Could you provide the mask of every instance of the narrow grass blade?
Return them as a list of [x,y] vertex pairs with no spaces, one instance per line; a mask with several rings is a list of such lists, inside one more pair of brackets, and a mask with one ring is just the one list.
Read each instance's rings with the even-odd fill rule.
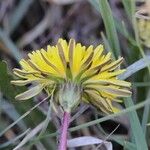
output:
[[86,111],[89,107],[89,105],[83,105],[79,107],[79,110],[77,110],[76,114],[75,114],[71,117],[71,121],[69,122],[71,122],[78,118],[78,116],[79,118],[81,114],[82,116],[82,113]]
[[[20,116],[20,115],[15,108],[13,104],[10,103],[4,99],[2,99],[1,105],[2,111],[6,113],[12,120],[17,120]],[[24,130],[23,131],[27,129],[27,127],[24,121],[22,119],[20,122],[19,121],[17,125],[21,128],[20,129]]]
[[[142,119],[142,125],[143,131],[145,135],[146,138],[147,125],[150,113],[150,106],[149,105],[145,105]],[[150,87],[147,95],[147,97],[150,97]]]
[[47,97],[41,101],[29,110],[20,117],[14,122],[11,124],[0,133],[0,137],[7,131],[15,125],[21,120],[31,113],[35,108],[36,108],[42,103],[47,100],[48,97]]
[[51,119],[51,106],[49,106],[46,118],[43,122],[43,127],[39,135],[39,136],[43,135],[43,132],[44,134],[46,130]]
[[150,82],[133,82],[132,85],[134,87],[149,87],[150,86]]
[[29,141],[32,139],[30,138],[32,138],[39,132],[41,132],[39,131],[43,128],[44,122],[41,123],[28,133],[25,137],[13,150],[17,150],[21,148],[23,146]]
[[12,14],[9,21],[10,23],[9,29],[10,27],[9,32],[12,33],[14,31],[21,21],[23,17],[24,17],[30,6],[33,2],[35,0],[22,0],[24,1],[20,1],[20,2],[15,10]]
[[146,59],[148,60],[146,63],[144,58],[143,58],[137,61],[128,67],[127,67],[126,71],[122,74],[118,76],[118,78],[123,80],[127,78],[138,71],[146,67],[148,66],[146,65],[150,65],[150,56],[146,56]]
[[131,20],[132,20],[132,16],[133,12],[131,5],[132,5],[131,2],[132,4],[132,0],[122,0],[123,5],[127,14],[130,19]]
[[19,50],[9,37],[6,33],[7,32],[3,31],[0,27],[0,38],[6,46],[10,51],[12,55],[16,60],[16,61],[20,61],[22,57],[22,56]]
[[[122,21],[121,23],[116,17],[115,19],[115,25],[117,29],[117,31],[121,34],[127,39],[129,40],[132,45],[136,46],[136,42],[134,38],[132,37],[131,33],[128,32],[125,22]],[[129,47],[128,46],[128,48],[129,48]]]
[[110,46],[108,41],[106,37],[102,31],[101,34],[105,47],[108,52],[110,51],[112,54],[112,56],[115,60],[115,57],[112,49],[111,46]]
[[115,135],[109,139],[113,140],[124,147],[124,149],[131,150],[137,150],[136,147],[136,145],[130,142],[126,141],[126,139],[119,136],[115,136]]
[[147,126],[149,114],[150,110],[150,106],[148,105],[147,104],[144,108],[144,110],[142,120],[142,125],[143,131],[145,135],[146,138],[146,136]]
[[[145,100],[142,102],[133,106],[127,108],[123,110],[118,113],[112,114],[99,119],[94,120],[83,124],[81,125],[79,125],[75,127],[70,128],[69,131],[71,132],[76,131],[81,129],[86,128],[93,125],[109,120],[114,118],[115,117],[125,114],[129,112],[131,112],[137,109],[139,109],[145,106],[146,105],[150,105],[150,99],[146,99],[148,100]],[[57,135],[58,133],[59,132],[54,132],[56,133],[49,134],[42,136],[39,138],[35,139],[33,143],[32,144],[36,141],[40,139],[46,138],[49,137],[53,137]]]
[[90,0],[90,1],[97,10],[98,5],[99,7],[99,12],[100,12],[104,22],[106,32],[108,40],[109,43],[112,49],[116,59],[120,54],[120,47],[118,38],[117,33],[115,26],[114,20],[113,17],[111,10],[111,9],[107,0]]
[[85,137],[80,137],[69,140],[67,142],[68,147],[72,148],[75,147],[79,147],[89,145],[100,144],[98,145],[104,144],[106,146],[107,150],[112,150],[112,143],[110,142],[106,142],[108,141],[103,140],[90,136],[83,136]]
[[[140,124],[140,123],[139,119],[135,110],[129,113],[128,114],[129,119],[130,121],[132,133],[134,138],[137,149],[138,150],[143,150],[141,149],[148,150],[147,144],[145,138],[142,128]],[[126,108],[135,107],[131,98],[128,98],[125,100],[124,101]]]
[[17,143],[17,141],[28,133],[29,133],[30,129],[27,129],[27,130],[19,135],[13,139],[9,141],[2,144],[0,144],[0,149],[4,148],[10,145],[15,144],[16,141]]

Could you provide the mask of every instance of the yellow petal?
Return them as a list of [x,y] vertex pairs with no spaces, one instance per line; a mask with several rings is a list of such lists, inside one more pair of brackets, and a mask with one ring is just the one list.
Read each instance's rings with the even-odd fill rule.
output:
[[115,85],[125,87],[131,87],[131,83],[129,82],[124,81],[115,79],[110,79],[104,80],[106,79],[98,79],[94,80],[95,78],[95,76],[91,78],[83,83],[85,85],[91,85],[89,84],[94,85],[94,84],[97,85]]
[[26,100],[31,98],[35,96],[41,92],[44,87],[42,86],[44,85],[38,85],[20,94],[15,97],[17,100]]

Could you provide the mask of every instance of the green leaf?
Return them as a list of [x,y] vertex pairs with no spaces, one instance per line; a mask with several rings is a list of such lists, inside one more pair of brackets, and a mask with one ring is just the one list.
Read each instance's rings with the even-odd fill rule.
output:
[[[138,150],[143,150],[141,149],[145,150],[149,150],[148,149],[144,133],[143,132],[139,119],[135,110],[132,110],[134,111],[128,113],[128,116],[130,121],[132,133],[134,138],[137,149]],[[131,98],[128,98],[125,100],[124,101],[126,108],[134,106],[133,102]]]
[[[25,87],[15,86],[10,83],[13,79],[12,75],[10,74],[8,74],[7,65],[5,62],[1,62],[0,60],[0,89],[3,97],[4,96],[7,102],[8,100],[14,107],[20,116],[17,117],[19,118],[14,118],[17,120],[13,120],[13,123],[6,127],[7,126],[2,126],[2,128],[0,128],[0,132],[1,136],[9,129],[13,127],[14,125],[18,125],[20,121],[24,121],[26,126],[34,127],[41,122],[44,118],[43,114],[37,110],[35,109],[38,104],[34,104],[36,103],[32,100],[24,101],[19,101],[15,100],[15,96],[19,93],[21,93],[27,90],[27,88]],[[54,132],[54,128],[50,121],[47,131],[48,133],[50,132]],[[4,147],[8,147],[6,149],[9,149],[8,146],[12,146],[11,141],[10,143],[6,143],[2,146]],[[53,142],[52,142],[53,140],[50,142],[46,144],[49,145],[50,149],[51,149]],[[6,109],[5,111],[10,111],[10,109]],[[19,130],[24,132],[23,128],[22,130]],[[44,142],[47,141],[47,139],[45,139]],[[31,112],[32,109],[34,109],[33,111]],[[1,122],[0,124],[2,124],[2,120]],[[48,140],[49,141],[49,138]]]
[[134,1],[130,0],[122,0],[123,5],[128,16],[132,21],[133,10],[132,9],[132,2]]
[[105,47],[105,48],[109,53],[109,50],[112,54],[113,59],[115,59],[115,57],[112,49],[106,37],[102,31],[101,34]]
[[[5,98],[8,101],[12,104],[13,104],[15,108],[19,115],[20,114],[21,114],[25,112],[29,109],[34,105],[34,102],[32,100],[21,102],[20,102],[16,100],[15,101],[15,96],[19,93],[21,93],[28,89],[24,87],[21,87],[15,86],[10,83],[13,78],[11,75],[12,74],[8,74],[7,67],[7,66],[6,62],[0,62],[0,90],[2,94]],[[26,123],[31,125],[32,126],[41,120],[42,114],[38,111],[34,111],[34,113],[33,111],[31,115],[30,113],[30,116],[25,119]],[[34,118],[34,123],[32,119],[32,118]],[[37,115],[38,113],[38,117],[36,117]]]
[[[108,40],[108,41],[115,56],[115,58],[119,58],[118,57],[120,54],[120,47],[118,38],[116,29],[113,17],[111,10],[111,9],[107,0],[89,0],[94,7],[100,12],[104,22],[106,32]],[[99,5],[99,9],[98,7]]]
[[3,94],[3,96],[4,94],[6,98],[9,99],[13,100],[14,99],[16,94],[17,94],[17,91],[14,86],[10,84],[10,80],[13,78],[7,73],[7,66],[5,62],[0,62],[0,89]]

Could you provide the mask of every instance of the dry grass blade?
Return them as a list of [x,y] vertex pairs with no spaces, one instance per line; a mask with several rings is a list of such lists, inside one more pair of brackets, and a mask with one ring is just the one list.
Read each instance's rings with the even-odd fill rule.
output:
[[[107,137],[106,137],[104,141],[106,142],[107,138],[108,140],[110,136],[119,128],[120,124],[118,125],[117,126]],[[102,143],[98,146],[97,146],[96,150],[97,150],[101,147],[103,143]]]
[[21,0],[18,6],[12,14],[11,14],[9,22],[10,22],[9,31],[11,33],[14,31],[21,21],[25,15],[28,10],[30,6],[34,1],[35,0],[23,0],[22,2]]
[[19,135],[13,139],[9,141],[2,144],[0,144],[0,149],[4,148],[10,145],[15,143],[17,141],[28,133],[29,133],[30,129],[27,129],[27,130]]
[[29,114],[36,108],[41,104],[49,98],[47,97],[33,107],[25,113],[14,122],[11,124],[5,129],[0,133],[0,137],[7,131],[15,125],[21,120],[27,116]]
[[112,143],[111,142],[107,142],[103,140],[90,136],[83,136],[85,137],[80,137],[69,140],[68,141],[67,143],[68,147],[72,148],[73,147],[78,147],[90,145],[97,144],[104,144],[107,149],[108,150],[112,150]]
[[0,27],[0,40],[4,41],[3,42],[9,50],[9,51],[14,58],[18,61],[20,61],[22,57],[22,55],[19,50],[16,46],[12,41],[5,31],[3,31]]
[[42,123],[41,123],[32,130],[31,130],[29,134],[27,134],[23,140],[12,150],[17,150],[21,148],[23,146],[29,141],[32,139],[30,138],[32,138],[39,132],[40,132],[43,127],[44,123],[43,121]]
[[[0,110],[4,112],[13,120],[17,120],[20,116],[20,115],[16,110],[14,106],[15,105],[13,105],[5,99],[2,99],[2,97],[0,97],[1,101],[0,99]],[[26,126],[24,121],[22,119],[20,122],[19,121],[17,125],[21,128],[20,129],[24,131],[25,130],[27,129],[27,126]]]
[[148,66],[149,64],[150,66],[150,56],[146,56],[146,60],[147,60],[145,63],[145,58],[143,58],[137,61],[128,67],[127,66],[126,72],[125,72],[122,74],[118,76],[118,78],[123,80],[127,78],[138,71]]
[[[112,114],[108,116],[106,116],[102,118],[97,119],[83,124],[70,128],[69,131],[72,132],[83,129],[84,128],[86,128],[93,125],[109,120],[121,115],[131,112],[137,109],[139,109],[145,106],[145,105],[149,105],[150,103],[150,99],[147,99],[142,102],[133,106],[131,106],[123,110],[118,113]],[[41,137],[34,140],[33,143],[38,140],[49,137],[53,137],[57,135],[58,133],[59,132],[56,132],[42,136]]]
[[82,113],[86,111],[89,107],[88,105],[83,105],[83,107],[82,105],[74,116],[72,116],[71,121],[71,122],[78,118]]
[[29,44],[38,37],[43,34],[44,31],[48,28],[50,28],[51,24],[51,20],[53,20],[52,17],[52,13],[49,9],[49,11],[47,11],[46,15],[42,21],[36,26],[31,30],[23,35],[19,40],[18,42],[18,46],[20,47],[24,47],[24,46]]

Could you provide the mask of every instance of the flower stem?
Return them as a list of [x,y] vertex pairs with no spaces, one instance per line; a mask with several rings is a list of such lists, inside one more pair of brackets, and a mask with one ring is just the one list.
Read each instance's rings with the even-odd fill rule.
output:
[[58,150],[66,150],[67,148],[67,132],[69,125],[70,117],[70,113],[68,112],[64,112],[63,117],[62,123],[61,126],[61,132],[59,140],[59,143]]

